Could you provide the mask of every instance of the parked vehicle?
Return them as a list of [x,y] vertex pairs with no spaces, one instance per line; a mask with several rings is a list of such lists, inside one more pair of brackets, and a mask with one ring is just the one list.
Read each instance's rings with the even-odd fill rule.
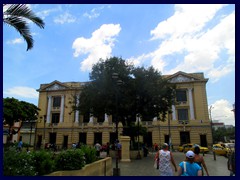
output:
[[194,151],[194,149],[197,145],[200,149],[200,153],[204,153],[202,152],[206,153],[210,151],[209,150],[207,147],[203,147],[197,144],[187,143],[189,144],[183,144],[183,145],[178,147],[178,151],[183,152],[188,152],[186,151],[190,150]]
[[214,152],[218,155],[229,156],[231,153],[235,151],[235,144],[233,143],[221,143],[217,144],[214,144],[212,148],[213,149],[213,153]]
[[220,144],[213,144],[212,148],[213,152],[215,152],[216,155],[221,155],[226,156],[227,154],[227,150]]

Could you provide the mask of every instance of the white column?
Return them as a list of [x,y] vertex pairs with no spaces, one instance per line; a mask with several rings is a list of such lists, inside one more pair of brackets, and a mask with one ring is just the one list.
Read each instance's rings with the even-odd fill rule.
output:
[[[75,115],[75,123],[79,123],[79,112],[80,111],[76,110]],[[79,104],[79,99],[77,98],[76,106],[80,105]],[[77,97],[79,97],[78,95]]]
[[62,95],[61,98],[61,105],[60,118],[60,123],[64,122],[63,121],[64,109],[64,95]]
[[155,117],[154,116],[153,121],[157,121],[157,117]]
[[188,88],[189,101],[190,109],[190,116],[191,120],[194,120],[195,119],[194,114],[193,100],[192,95],[192,88]]
[[93,123],[93,115],[90,113],[89,123]]
[[108,123],[108,116],[105,112],[105,115],[104,122]]
[[134,123],[138,123],[138,120],[140,124],[141,122],[141,117],[138,117],[136,114],[136,122]]
[[175,105],[172,105],[172,120],[176,120],[176,112]]
[[50,123],[50,119],[51,109],[52,100],[52,96],[49,95],[48,98],[48,104],[47,115],[47,119],[46,123]]

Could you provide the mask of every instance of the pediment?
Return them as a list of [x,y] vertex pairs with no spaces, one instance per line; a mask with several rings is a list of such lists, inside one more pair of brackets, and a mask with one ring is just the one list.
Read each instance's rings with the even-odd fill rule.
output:
[[66,85],[60,82],[55,80],[56,81],[51,82],[53,83],[47,84],[42,84],[39,90],[37,91],[50,91],[63,90],[68,89],[70,88]]
[[62,90],[66,89],[66,87],[58,84],[56,83],[52,85],[44,89],[48,91],[57,90]]
[[176,73],[172,75],[169,77],[168,76],[168,81],[171,83],[188,82],[199,81],[200,79],[196,77],[193,77],[193,76],[183,72],[180,72]]
[[180,75],[174,77],[169,80],[171,83],[182,82],[188,82],[196,80],[193,78],[188,77],[180,74]]

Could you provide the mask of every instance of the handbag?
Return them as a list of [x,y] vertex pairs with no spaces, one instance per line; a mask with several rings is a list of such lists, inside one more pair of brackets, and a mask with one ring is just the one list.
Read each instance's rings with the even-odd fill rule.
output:
[[186,163],[187,162],[183,161],[184,169],[184,173],[180,176],[189,176],[187,172]]
[[154,163],[154,167],[155,169],[159,169],[159,163],[158,159],[155,159]]

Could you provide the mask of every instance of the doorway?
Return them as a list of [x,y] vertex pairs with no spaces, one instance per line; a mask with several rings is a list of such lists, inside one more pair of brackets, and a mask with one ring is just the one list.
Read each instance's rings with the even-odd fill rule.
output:
[[61,148],[66,149],[68,148],[68,136],[64,136],[63,143],[63,147]]
[[79,143],[84,144],[86,144],[87,133],[83,132],[85,133],[81,132],[79,134]]
[[207,140],[206,135],[200,135],[200,145],[204,147],[207,147]]
[[94,133],[94,144],[98,143],[97,142],[102,145],[102,133]]
[[184,132],[180,132],[180,145],[181,145],[185,144],[190,143],[190,133],[185,131]]

